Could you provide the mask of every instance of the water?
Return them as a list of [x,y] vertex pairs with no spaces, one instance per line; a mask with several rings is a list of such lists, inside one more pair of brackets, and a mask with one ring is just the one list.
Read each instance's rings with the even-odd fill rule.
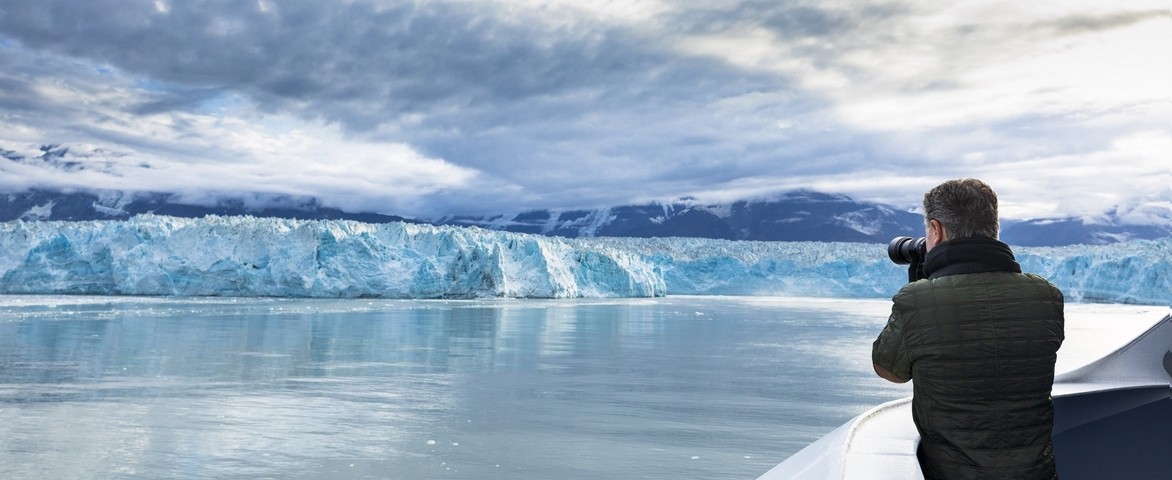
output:
[[887,301],[742,297],[676,297],[629,300],[549,300],[419,301],[0,296],[0,478],[189,478],[572,479],[625,478],[654,479],[750,479],[874,404],[911,394],[908,386],[887,384],[871,372],[870,345],[886,319]]

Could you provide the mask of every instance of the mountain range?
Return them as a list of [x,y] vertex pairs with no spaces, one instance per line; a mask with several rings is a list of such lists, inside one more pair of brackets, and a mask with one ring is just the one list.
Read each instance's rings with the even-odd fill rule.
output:
[[[369,212],[350,212],[323,206],[317,199],[280,196],[245,196],[199,203],[176,194],[39,190],[0,194],[0,221],[25,220],[118,220],[145,213],[183,217],[251,215],[257,217],[312,219],[345,219],[372,223],[405,222],[460,226],[564,237],[691,237],[736,240],[777,241],[823,241],[884,243],[897,236],[922,236],[922,215],[880,203],[853,200],[845,195],[799,190],[782,193],[769,198],[710,204],[686,198],[675,201],[579,210],[541,210],[485,215],[457,215],[431,219],[410,218]],[[1011,245],[1034,246],[1059,246],[1077,244],[1106,244],[1135,239],[1152,239],[1172,236],[1172,222],[1157,216],[1146,225],[1122,221],[1118,212],[1110,212],[1093,221],[1073,218],[1017,220],[1003,219],[1001,238]]]

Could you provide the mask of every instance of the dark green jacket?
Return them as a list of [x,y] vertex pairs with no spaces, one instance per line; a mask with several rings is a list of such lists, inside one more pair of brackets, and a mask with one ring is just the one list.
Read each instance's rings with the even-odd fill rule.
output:
[[921,437],[919,457],[926,479],[1050,479],[1056,477],[1051,436],[1053,423],[1052,388],[1056,353],[1064,338],[1063,295],[1040,275],[1022,274],[1008,246],[993,239],[975,237],[944,242],[929,252],[923,268],[928,278],[905,285],[895,296],[890,321],[873,345],[873,361],[903,380],[914,380],[913,417]]

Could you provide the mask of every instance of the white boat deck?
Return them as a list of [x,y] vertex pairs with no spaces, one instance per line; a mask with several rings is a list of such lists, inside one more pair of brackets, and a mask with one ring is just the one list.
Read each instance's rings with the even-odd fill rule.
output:
[[[1093,391],[1125,389],[1147,386],[1167,387],[1170,379],[1160,360],[1172,344],[1172,339],[1162,338],[1156,342],[1148,342],[1124,362],[1118,362],[1121,351],[1130,350],[1139,336],[1158,324],[1166,322],[1168,328],[1161,328],[1163,337],[1172,337],[1172,319],[1161,320],[1172,314],[1168,307],[1131,307],[1077,304],[1068,306],[1066,312],[1066,339],[1058,354],[1054,398]],[[915,456],[919,438],[911,417],[911,397],[882,404],[858,416],[762,475],[758,480],[818,479],[871,480],[924,479]],[[1143,398],[1169,396],[1167,388],[1154,388]],[[1097,406],[1092,416],[1103,416],[1113,413]],[[1132,364],[1140,357],[1148,368],[1135,368]]]

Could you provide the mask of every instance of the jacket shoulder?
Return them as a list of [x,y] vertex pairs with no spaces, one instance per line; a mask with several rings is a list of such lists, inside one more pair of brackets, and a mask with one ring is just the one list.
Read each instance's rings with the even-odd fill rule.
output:
[[1063,293],[1043,276],[1031,273],[995,272],[953,275],[930,279],[922,279],[904,285],[892,299],[898,305],[913,305],[923,303],[929,299],[940,299],[940,293],[945,291],[960,292],[966,288],[978,284],[988,286],[992,285],[994,291],[1009,292],[1024,288],[1055,300],[1063,301]]
[[1024,273],[1020,276],[1024,277],[1023,283],[1031,283],[1047,290],[1051,296],[1060,301],[1064,299],[1062,292],[1051,282],[1043,276],[1033,273]]

